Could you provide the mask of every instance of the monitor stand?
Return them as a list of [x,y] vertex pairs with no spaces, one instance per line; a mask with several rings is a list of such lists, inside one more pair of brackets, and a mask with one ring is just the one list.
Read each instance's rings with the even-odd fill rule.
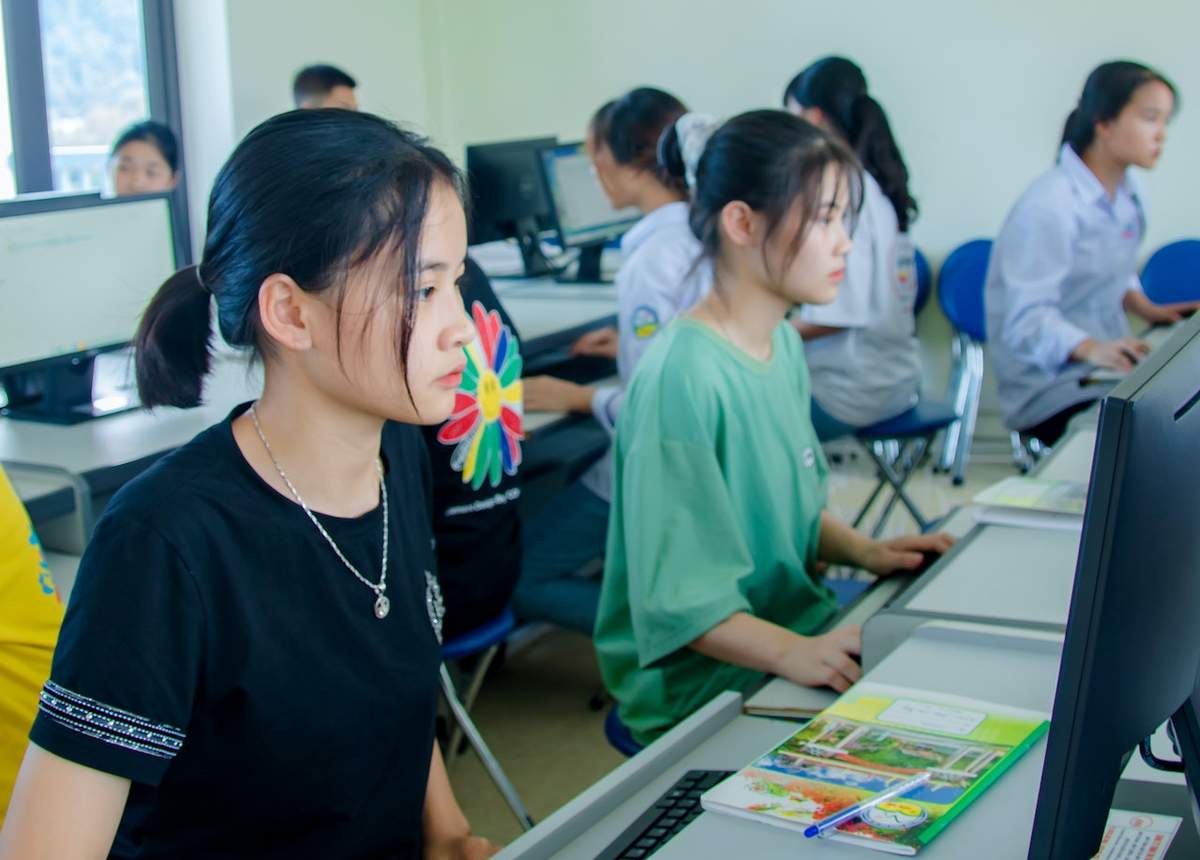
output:
[[561,270],[547,259],[541,248],[540,233],[535,217],[518,221],[516,225],[515,233],[522,259],[525,277],[532,278],[547,276],[557,276]]
[[561,275],[556,279],[563,283],[602,284],[611,282],[605,280],[602,275],[601,268],[602,253],[606,243],[602,241],[586,245],[580,246],[576,271],[574,276]]
[[117,395],[95,399],[93,393],[95,370],[95,356],[78,356],[70,359],[50,363],[41,368],[3,375],[0,380],[8,399],[8,406],[2,411],[5,416],[12,419],[60,425],[73,425],[86,421],[141,408],[137,398],[132,395]]
[[1152,750],[1150,737],[1143,739],[1138,748],[1145,763],[1153,769],[1165,772],[1184,773],[1192,810],[1194,826],[1200,831],[1200,691],[1188,699],[1172,717],[1168,725],[1168,732],[1176,753],[1180,758],[1179,762],[1160,759]]

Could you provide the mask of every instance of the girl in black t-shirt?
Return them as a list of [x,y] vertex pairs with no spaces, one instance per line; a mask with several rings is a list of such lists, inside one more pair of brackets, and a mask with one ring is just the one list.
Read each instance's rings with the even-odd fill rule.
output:
[[482,858],[496,848],[470,833],[433,740],[438,683],[441,606],[432,547],[429,464],[417,424],[441,424],[451,413],[473,329],[456,286],[467,248],[459,175],[443,154],[386,121],[366,114],[326,110],[285,113],[258,126],[239,145],[214,182],[202,261],[165,282],[143,316],[136,344],[139,389],[145,405],[196,406],[208,366],[210,300],[215,300],[221,333],[228,342],[256,351],[265,365],[263,394],[161,461],[118,493],[98,524],[84,557],[0,842],[0,857],[156,857]]

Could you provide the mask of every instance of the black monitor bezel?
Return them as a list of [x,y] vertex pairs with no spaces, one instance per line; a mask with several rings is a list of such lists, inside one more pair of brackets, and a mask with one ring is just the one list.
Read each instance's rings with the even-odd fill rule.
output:
[[[1071,807],[1080,805],[1072,794],[1081,783],[1074,778],[1085,765],[1087,752],[1080,748],[1086,706],[1098,707],[1099,697],[1090,689],[1104,606],[1103,593],[1113,561],[1117,511],[1133,427],[1131,419],[1140,396],[1177,355],[1189,347],[1200,348],[1200,316],[1189,321],[1103,398],[1084,522],[1050,728],[1028,855],[1037,859],[1057,857],[1077,835],[1064,828],[1079,829],[1079,819]],[[1174,712],[1161,714],[1161,722],[1170,719],[1179,727],[1189,708],[1193,711],[1187,727],[1195,729],[1195,710],[1199,701],[1194,677],[1191,695],[1175,706]],[[1200,767],[1200,747],[1195,746],[1200,731],[1184,732],[1184,757],[1190,779]],[[1112,772],[1098,772],[1084,783],[1095,788],[1098,780],[1119,782],[1122,767]],[[1099,767],[1116,769],[1116,762],[1100,762]],[[1101,813],[1107,815],[1107,809],[1092,812],[1093,821]]]
[[535,179],[541,190],[546,204],[544,213],[534,213],[532,217],[550,222],[556,219],[553,202],[550,198],[541,173],[540,149],[550,142],[557,145],[557,138],[554,134],[535,137],[467,145],[465,150],[464,169],[467,195],[470,207],[469,218],[468,245],[473,246],[520,237],[494,229],[497,225],[511,222],[492,219],[487,225],[488,229],[483,238],[479,237],[477,195],[474,178],[473,162],[477,164],[480,155],[507,150],[528,150],[536,163]]

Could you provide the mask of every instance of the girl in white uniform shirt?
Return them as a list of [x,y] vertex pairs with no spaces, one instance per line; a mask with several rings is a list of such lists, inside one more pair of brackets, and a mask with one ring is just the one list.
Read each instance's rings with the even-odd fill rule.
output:
[[[590,412],[613,434],[624,389],[639,358],[659,331],[675,316],[694,305],[711,287],[711,268],[700,261],[701,247],[688,226],[687,186],[683,180],[670,174],[658,160],[659,140],[688,110],[677,98],[658,89],[637,88],[601,108],[590,122],[588,143],[600,182],[614,208],[637,206],[645,215],[621,240],[623,263],[615,279],[618,296],[618,328],[591,333],[575,345],[576,354],[604,355],[617,359],[620,385],[603,387],[585,386],[549,377],[530,377],[524,381],[525,409],[531,410]],[[522,619],[547,621],[591,635],[599,597],[599,581],[576,576],[581,568],[604,555],[612,480],[611,451],[607,453],[578,480],[551,500],[526,528],[522,574],[514,598],[514,608]]]
[[1174,322],[1194,305],[1156,306],[1143,294],[1136,270],[1136,253],[1145,231],[1145,204],[1129,167],[1153,168],[1161,153],[1177,100],[1173,85],[1160,74],[1135,62],[1105,62],[1090,74],[1077,107],[1067,119],[1057,165],[1033,182],[1010,213],[992,249],[985,289],[989,342],[1006,424],[1051,445],[1062,435],[1071,416],[1087,408],[1105,389],[1080,383],[1096,367],[1129,370],[1147,350],[1145,343],[1130,336],[1127,310],[1153,324]]
[[785,107],[847,142],[862,163],[864,170],[863,202],[852,234],[853,246],[846,259],[845,283],[832,304],[803,306],[792,320],[804,340],[813,389],[812,421],[822,442],[903,413],[916,403],[922,375],[913,312],[916,291],[915,249],[906,231],[918,208],[908,189],[908,173],[882,108],[868,93],[866,80],[859,66],[842,57],[827,57],[810,65],[793,79],[784,93]]

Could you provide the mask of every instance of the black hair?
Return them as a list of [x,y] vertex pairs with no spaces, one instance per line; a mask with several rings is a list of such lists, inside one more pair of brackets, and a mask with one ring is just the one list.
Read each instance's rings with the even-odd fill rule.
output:
[[123,146],[132,142],[141,141],[153,144],[174,174],[178,169],[178,146],[176,136],[167,125],[151,120],[147,120],[131,125],[123,130],[114,141],[109,157],[115,157]]
[[326,64],[314,64],[301,69],[295,76],[293,82],[293,93],[294,103],[298,108],[310,99],[323,97],[337,86],[344,86],[354,89],[357,85],[356,80],[340,68]]
[[607,147],[607,140],[612,110],[618,101],[614,99],[603,103],[593,114],[588,123],[587,134],[590,143],[604,143]]
[[909,174],[893,134],[885,110],[869,93],[866,78],[859,66],[844,57],[829,56],[815,62],[795,76],[784,91],[784,106],[791,99],[804,108],[814,107],[820,109],[832,126],[846,139],[866,170],[878,183],[895,210],[900,231],[906,232],[919,211],[917,202],[908,189]]
[[161,286],[143,315],[135,338],[137,383],[143,404],[189,407],[201,403],[202,384],[209,367],[210,322],[209,297],[215,298],[220,333],[232,345],[270,352],[262,333],[257,299],[262,282],[273,273],[287,274],[307,293],[337,288],[338,335],[347,274],[381,254],[394,255],[403,277],[377,279],[380,293],[403,295],[396,340],[398,365],[405,364],[416,310],[418,252],[422,226],[434,184],[444,182],[462,198],[462,178],[448,158],[423,139],[371,114],[330,108],[322,111],[296,110],[267,119],[242,140],[217,175],[208,204],[207,235],[200,264],[177,272]]
[[671,190],[683,195],[687,193],[686,183],[679,177],[672,175],[662,168],[658,155],[659,140],[663,133],[688,111],[686,106],[676,97],[662,90],[649,87],[640,87],[632,90],[614,102],[601,120],[605,132],[603,140],[617,163],[652,173],[658,181]]
[[825,202],[820,199],[826,169],[832,165],[846,181],[850,192],[849,212],[856,212],[862,203],[861,165],[845,144],[803,119],[780,110],[755,110],[736,116],[719,127],[708,140],[698,163],[689,217],[690,229],[702,244],[705,257],[716,258],[720,249],[720,222],[722,210],[730,202],[741,201],[767,218],[766,240],[779,229],[798,202],[801,206],[801,221],[786,256],[788,263],[795,258]]
[[1129,61],[1112,61],[1100,65],[1089,74],[1079,101],[1065,122],[1061,143],[1068,144],[1081,157],[1094,140],[1096,124],[1116,119],[1140,87],[1150,82],[1161,82],[1171,91],[1177,111],[1179,102],[1178,93],[1173,83],[1160,73],[1140,63]]

